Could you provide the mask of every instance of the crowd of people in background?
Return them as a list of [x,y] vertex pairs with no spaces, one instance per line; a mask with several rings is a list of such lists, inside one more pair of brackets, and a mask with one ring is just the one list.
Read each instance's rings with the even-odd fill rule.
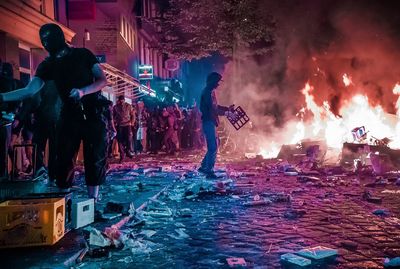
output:
[[[196,104],[192,107],[181,107],[177,104],[166,106],[161,104],[148,108],[141,99],[130,105],[123,95],[117,97],[116,103],[103,98],[108,108],[104,113],[107,120],[108,159],[112,161],[116,159],[122,162],[139,154],[159,154],[160,152],[172,155],[183,149],[200,149],[204,147],[205,143],[201,125],[201,114]],[[34,167],[37,172],[41,172],[41,168],[48,167],[47,172],[51,178],[55,178],[55,165],[51,165],[55,162],[55,138],[55,128],[60,108],[59,97],[44,93],[48,92],[55,93],[54,86],[51,82],[46,84],[42,93],[20,103],[6,110],[15,114],[15,119],[9,130],[9,155],[12,160],[12,149],[14,145],[35,145],[37,150],[36,164],[32,146],[26,146],[20,150],[22,162],[19,166],[20,172],[31,173]],[[44,160],[46,143],[49,151]],[[42,102],[38,99],[49,98],[48,102]],[[44,107],[45,103],[51,104],[50,108]],[[8,69],[2,67],[3,71]],[[46,119],[43,115],[48,115]]]
[[[182,149],[199,149],[203,147],[204,141],[201,130],[201,115],[199,110],[195,104],[192,108],[181,108],[177,104],[164,107],[158,106],[151,108],[147,108],[142,100],[132,105],[125,101],[125,96],[119,96],[116,103],[112,109],[112,117],[113,121],[109,122],[108,126],[110,141],[109,158],[113,158],[115,150],[112,146],[118,145],[119,158],[120,162],[124,161],[126,157],[132,158],[133,156],[145,153],[152,154],[157,154],[162,151],[168,154],[173,154]],[[112,143],[115,138],[116,143]]]
[[[129,158],[143,154],[155,154],[164,153],[172,155],[181,150],[188,149],[199,149],[203,148],[205,144],[204,137],[201,130],[201,114],[196,104],[192,107],[180,107],[176,104],[162,107],[158,106],[151,108],[145,106],[143,101],[139,101],[133,104],[126,102],[124,96],[119,96],[115,104],[108,100],[109,108],[104,115],[107,120],[108,140],[108,158],[112,160],[116,159],[122,162]],[[28,145],[32,144],[33,133],[36,125],[35,113],[31,113],[31,99],[29,102],[23,103],[15,110],[16,116],[12,126],[12,135],[10,147],[17,144]],[[32,146],[26,146],[22,152],[23,165],[22,172],[31,173],[33,166]],[[41,144],[39,150],[43,151],[46,146]],[[43,167],[43,160],[39,158],[41,162],[37,167]],[[54,154],[47,154],[48,158]],[[52,161],[51,159],[46,162]]]

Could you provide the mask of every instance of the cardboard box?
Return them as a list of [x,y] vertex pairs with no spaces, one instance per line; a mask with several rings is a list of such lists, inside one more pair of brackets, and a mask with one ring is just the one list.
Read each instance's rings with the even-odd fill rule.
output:
[[72,202],[72,227],[75,229],[82,227],[94,222],[94,199],[81,198],[79,199],[73,199]]
[[32,199],[10,200],[0,203],[0,248],[25,247],[30,246],[53,245],[64,236],[65,228],[65,198],[45,198],[43,199]]

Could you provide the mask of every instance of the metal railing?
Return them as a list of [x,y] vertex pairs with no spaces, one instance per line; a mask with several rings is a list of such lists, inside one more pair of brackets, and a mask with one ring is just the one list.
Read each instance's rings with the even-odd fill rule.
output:
[[156,95],[155,91],[151,89],[146,86],[141,84],[139,80],[112,66],[106,63],[102,63],[101,65],[104,72],[108,81],[108,87],[107,91],[111,91],[116,96],[121,95],[125,95],[125,97],[132,99],[137,99],[144,96],[149,95],[155,97]]

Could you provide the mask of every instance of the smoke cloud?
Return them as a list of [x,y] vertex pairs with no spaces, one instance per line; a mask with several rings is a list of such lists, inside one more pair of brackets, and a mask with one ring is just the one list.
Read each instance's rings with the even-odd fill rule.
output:
[[[234,103],[243,107],[250,117],[253,123],[233,135],[240,141],[244,141],[251,131],[259,134],[264,144],[273,141],[279,143],[289,143],[298,122],[296,115],[305,103],[301,90],[308,80],[314,87],[313,95],[320,106],[327,99],[333,113],[339,115],[342,104],[358,93],[366,95],[373,106],[379,104],[389,113],[395,113],[395,103],[397,98],[392,92],[393,87],[400,79],[400,56],[399,43],[400,19],[397,14],[400,4],[395,1],[310,1],[298,0],[272,1],[260,1],[260,8],[273,15],[277,21],[276,45],[270,54],[262,57],[245,59],[238,54],[238,59],[227,64],[224,73],[225,81],[219,94],[220,103]],[[351,78],[352,84],[347,88],[342,81],[344,72]]]

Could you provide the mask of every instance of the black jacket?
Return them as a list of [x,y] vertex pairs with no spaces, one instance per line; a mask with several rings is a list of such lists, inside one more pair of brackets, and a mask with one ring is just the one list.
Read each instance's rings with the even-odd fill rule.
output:
[[202,114],[202,122],[211,121],[217,126],[219,125],[219,120],[218,116],[222,116],[225,112],[229,110],[229,108],[224,106],[221,106],[214,102],[212,97],[212,93],[214,89],[208,85],[207,85],[205,89],[202,91],[200,103],[200,110]]

